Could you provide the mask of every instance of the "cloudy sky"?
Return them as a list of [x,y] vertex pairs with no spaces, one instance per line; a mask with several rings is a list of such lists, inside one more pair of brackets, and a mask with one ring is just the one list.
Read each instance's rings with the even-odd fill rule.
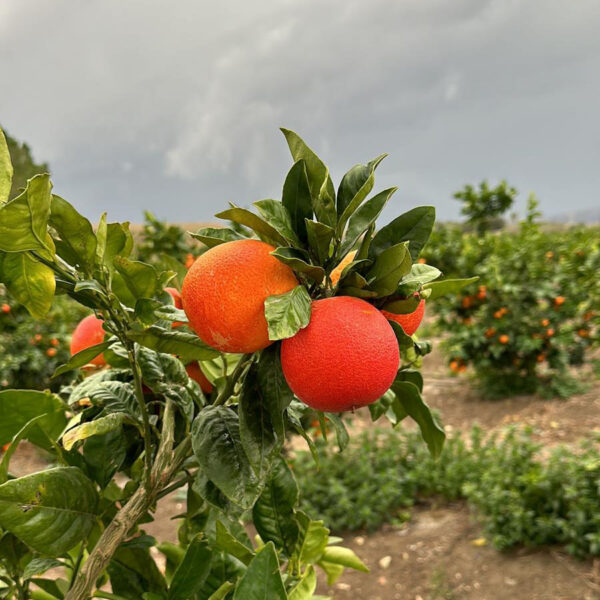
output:
[[441,218],[456,218],[459,204],[450,195],[465,183],[506,178],[521,191],[521,206],[528,191],[536,191],[547,215],[600,206],[600,1],[588,0],[230,0],[220,2],[201,0],[0,0],[0,123],[14,136],[29,142],[37,159],[50,161],[56,190],[95,220],[105,208],[113,219],[140,221],[144,207],[171,221],[205,221],[229,201],[245,205],[264,197],[279,197],[283,178],[291,163],[279,126],[296,129],[330,166],[336,183],[348,168],[384,152],[391,154],[378,169],[378,186],[399,186],[387,217],[418,204],[435,204]]

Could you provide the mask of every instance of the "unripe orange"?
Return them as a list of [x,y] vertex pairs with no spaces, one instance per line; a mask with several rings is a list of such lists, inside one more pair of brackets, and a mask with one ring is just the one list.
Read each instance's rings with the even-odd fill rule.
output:
[[[71,339],[70,348],[71,356],[85,349],[100,343],[104,341],[104,331],[102,327],[103,321],[92,314],[80,321],[74,331]],[[101,353],[89,362],[96,366],[102,366],[106,364],[103,356]]]
[[334,286],[338,283],[342,273],[345,267],[349,265],[354,259],[356,255],[356,251],[352,251],[346,255],[343,259],[333,270],[330,275],[331,282]]
[[411,336],[416,332],[422,321],[425,311],[425,300],[422,299],[413,312],[405,314],[398,314],[384,310],[381,311],[386,318],[400,324],[406,334]]
[[188,364],[187,364],[185,368],[187,373],[190,378],[198,383],[201,389],[204,394],[209,394],[212,392],[213,386],[212,384],[205,375],[196,361],[194,361]]
[[264,313],[264,303],[267,297],[288,292],[299,284],[292,270],[269,253],[276,248],[259,240],[238,240],[221,244],[210,249],[197,259],[187,273],[183,283],[182,292],[183,307],[193,329],[204,342],[220,351],[238,353],[250,353],[263,349],[272,343],[269,339],[266,319]]
[[331,412],[340,412],[371,404],[386,392],[394,380],[399,366],[399,353],[398,344],[392,328],[380,311],[365,301],[354,297],[340,296],[315,301],[312,305],[311,319],[308,326],[297,333],[294,337],[284,340],[281,347],[281,361],[284,375],[289,385],[298,398],[314,409]]

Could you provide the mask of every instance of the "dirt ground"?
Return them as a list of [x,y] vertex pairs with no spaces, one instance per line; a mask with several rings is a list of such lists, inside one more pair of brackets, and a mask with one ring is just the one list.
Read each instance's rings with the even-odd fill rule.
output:
[[[556,548],[537,550],[524,549],[502,554],[489,546],[483,538],[474,515],[461,503],[442,506],[420,506],[414,509],[411,520],[402,527],[386,527],[374,534],[353,533],[345,536],[345,544],[353,548],[371,569],[371,575],[347,571],[331,589],[320,583],[319,592],[336,600],[566,600],[600,600],[600,561],[577,561]],[[482,401],[466,376],[451,377],[439,353],[434,351],[425,361],[423,370],[425,378],[424,396],[427,402],[441,413],[446,427],[466,431],[476,422],[488,431],[514,423],[525,423],[534,427],[537,437],[548,447],[561,443],[572,443],[591,430],[600,431],[600,384],[584,371],[581,376],[591,382],[588,390],[567,400],[550,400],[528,397],[489,401]],[[176,540],[177,523],[171,518],[185,509],[180,495],[174,494],[160,501],[154,522],[143,527],[160,540]],[[40,467],[40,460],[35,451],[24,446],[14,458],[10,469],[20,474]],[[370,421],[365,413],[359,413],[353,421],[353,429],[358,430],[368,427]]]

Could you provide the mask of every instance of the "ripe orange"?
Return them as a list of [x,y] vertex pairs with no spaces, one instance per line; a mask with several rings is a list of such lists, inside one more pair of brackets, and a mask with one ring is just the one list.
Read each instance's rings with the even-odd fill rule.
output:
[[547,338],[548,337],[552,337],[554,335],[555,331],[553,328],[548,328],[546,331]]
[[393,330],[381,312],[365,301],[354,297],[340,296],[313,301],[310,324],[293,337],[282,341],[281,358],[283,372],[289,385],[298,398],[314,409],[331,412],[340,412],[371,404],[387,391],[394,380],[400,361],[398,344]]
[[416,332],[422,321],[425,311],[425,300],[422,299],[417,306],[417,307],[412,313],[402,314],[398,314],[384,310],[381,311],[386,318],[400,324],[406,334],[411,336]]
[[462,303],[461,301],[462,307],[466,309],[471,307],[472,301],[472,300],[471,296],[466,296],[462,298]]
[[[92,314],[80,321],[74,331],[71,339],[70,348],[71,356],[85,349],[104,341],[104,331],[102,327],[103,321]],[[101,353],[89,362],[96,366],[102,366],[106,364],[103,356]]]
[[164,291],[168,292],[172,297],[173,299],[175,308],[179,309],[183,309],[181,293],[175,288],[170,287],[166,287],[165,286]]
[[193,254],[189,253],[186,254],[185,265],[186,269],[190,269],[193,264],[195,260]]
[[341,276],[343,269],[353,261],[356,255],[356,251],[352,251],[345,256],[342,260],[333,270],[330,275],[330,278],[333,286],[337,285]]
[[186,372],[190,378],[198,383],[203,393],[208,395],[212,392],[213,386],[201,369],[196,360],[186,365]]
[[543,327],[548,327],[550,323],[550,320],[546,318],[542,319],[541,324]]
[[559,296],[554,299],[554,303],[555,307],[559,307],[565,302],[565,298],[563,296]]
[[501,344],[507,344],[509,341],[509,336],[505,334],[501,335],[500,335],[498,339]]
[[209,345],[224,352],[249,353],[265,348],[272,343],[268,337],[267,323],[264,314],[264,302],[267,297],[285,293],[297,286],[298,282],[292,270],[270,254],[274,247],[259,240],[239,240],[221,244],[212,248],[200,256],[191,267],[184,280],[182,290],[183,307],[192,327],[200,338]]
[[494,328],[488,328],[485,332],[485,337],[489,339],[490,338],[494,336],[496,332],[496,329]]
[[57,353],[57,352],[56,348],[51,347],[46,350],[46,355],[49,357],[54,357]]
[[10,313],[11,309],[10,305],[3,303],[1,307],[2,312],[6,314]]

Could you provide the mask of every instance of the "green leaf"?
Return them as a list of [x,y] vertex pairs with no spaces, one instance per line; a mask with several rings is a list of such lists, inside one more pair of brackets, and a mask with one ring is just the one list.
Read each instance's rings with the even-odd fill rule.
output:
[[286,240],[273,226],[257,215],[246,209],[235,206],[231,208],[216,214],[215,217],[232,221],[250,228],[264,241],[275,246],[286,246]]
[[306,570],[300,581],[296,585],[288,594],[288,600],[311,600],[316,589],[317,583],[317,577],[313,566],[311,565]]
[[269,253],[294,270],[304,274],[315,282],[320,283],[323,279],[325,275],[325,270],[321,267],[310,264],[308,254],[304,251],[299,249],[288,247],[280,247]]
[[223,227],[219,228],[213,227],[200,228],[196,233],[188,232],[192,237],[198,240],[210,248],[226,242],[235,241],[246,238],[237,232],[230,228]]
[[349,252],[357,243],[361,237],[377,219],[386,204],[397,188],[391,188],[381,192],[366,202],[356,210],[356,212],[350,217],[347,230],[340,247],[340,255],[343,256]]
[[374,258],[387,248],[406,241],[410,242],[409,247],[411,258],[414,262],[418,257],[421,250],[429,239],[435,220],[435,207],[423,206],[413,209],[399,216],[377,232],[372,241],[369,251],[369,257]]
[[416,386],[418,390],[422,393],[424,383],[422,374],[418,370],[412,369],[406,369],[398,372],[396,376],[395,381],[400,381],[409,382]]
[[46,316],[52,304],[56,285],[54,274],[51,268],[38,261],[26,252],[0,254],[0,279],[19,302],[23,304],[35,319],[41,319]]
[[246,572],[239,582],[232,600],[287,600],[287,596],[282,579],[277,556],[273,543],[269,542],[259,551],[249,565]]
[[48,174],[34,176],[29,180],[26,190],[14,199],[0,205],[0,251],[11,252],[19,252],[31,250],[44,251],[50,250],[47,238],[47,227],[50,214],[51,194],[52,185]]
[[234,588],[234,584],[230,582],[226,581],[207,599],[210,600],[224,600],[230,591]]
[[294,161],[304,160],[312,201],[313,209],[319,221],[332,227],[336,226],[337,216],[335,208],[335,190],[327,167],[322,161],[305,143],[295,132],[282,128],[282,130]]
[[194,422],[192,428],[192,446],[201,470],[229,499],[247,509],[252,506],[259,493],[258,483],[242,444],[238,419],[237,415],[229,408],[222,406],[209,406],[202,410]]
[[263,400],[263,393],[258,384],[258,365],[252,364],[246,376],[239,400],[238,409],[240,436],[245,453],[258,479],[262,483],[268,474],[274,452],[280,448],[273,427],[267,403]]
[[102,254],[101,263],[111,271],[114,267],[114,259],[118,256],[126,257],[130,255],[133,242],[132,236],[129,230],[129,223],[108,223],[106,226],[106,237],[104,249]]
[[0,127],[0,205],[5,203],[8,199],[11,191],[13,172],[13,168],[7,143],[2,129]]
[[217,520],[216,523],[216,545],[219,549],[236,558],[246,565],[250,563],[255,554],[252,550],[245,545],[232,535],[227,528],[221,521]]
[[404,331],[400,324],[392,320],[388,320],[388,322],[392,328],[396,336],[400,350],[406,350],[413,347],[414,343],[411,336],[408,336]]
[[148,547],[133,546],[129,544],[121,544],[113,556],[107,570],[110,577],[113,592],[123,597],[137,600],[145,593],[159,594],[162,599],[166,596],[167,584],[149,551]]
[[174,354],[178,355],[182,360],[205,360],[219,356],[219,352],[210,347],[205,344],[194,334],[182,331],[167,331],[155,325],[145,329],[132,329],[127,332],[128,337],[141,345],[161,353]]
[[68,250],[69,255],[75,258],[77,262],[71,264],[82,267],[87,272],[91,272],[94,266],[96,253],[97,241],[91,223],[76,211],[72,205],[58,195],[52,195],[49,224],[54,228],[59,235],[63,244]]
[[324,550],[322,556],[322,560],[328,563],[342,565],[342,566],[367,573],[369,572],[369,568],[365,565],[351,549],[338,546],[327,546]]
[[25,567],[22,574],[22,578],[26,580],[42,574],[51,569],[64,566],[64,563],[52,558],[46,558],[36,557],[29,562]]
[[347,431],[344,423],[342,419],[339,414],[335,413],[325,413],[325,415],[329,421],[333,424],[336,434],[336,438],[340,452],[344,450],[347,446],[349,442],[349,435]]
[[327,585],[330,586],[334,585],[334,584],[344,572],[344,567],[341,565],[333,563],[329,563],[326,561],[319,561],[318,565],[323,569],[327,576]]
[[258,364],[258,386],[261,391],[262,397],[262,401],[268,410],[273,428],[280,442],[285,441],[285,428],[283,414],[285,410],[293,400],[294,396],[286,381],[282,370],[280,356],[280,345],[273,344],[262,351]]
[[442,451],[445,440],[445,433],[442,426],[438,422],[433,415],[429,407],[422,398],[417,386],[408,381],[395,381],[392,385],[392,389],[407,413],[419,426],[422,436],[428,447],[430,452],[434,457],[438,457]]
[[62,439],[63,447],[68,451],[72,449],[76,442],[83,440],[96,435],[101,435],[121,428],[126,416],[122,413],[113,413],[92,421],[86,422],[71,429],[64,434]]
[[307,230],[305,220],[311,220],[313,215],[312,203],[305,162],[302,158],[294,164],[288,173],[283,186],[282,199],[282,203],[289,213],[292,228],[296,233],[299,239],[304,243],[307,239]]
[[445,279],[445,280],[428,283],[423,286],[425,290],[431,290],[431,293],[428,299],[433,300],[447,294],[454,294],[460,291],[464,287],[478,280],[480,278],[477,276],[465,279]]
[[46,434],[33,430],[27,437],[30,441],[39,446],[46,449],[50,448],[47,437],[54,440],[58,437],[66,425],[65,408],[59,397],[47,391],[21,390],[6,390],[0,392],[0,446],[10,442],[23,426],[36,417],[46,415],[38,424]]
[[0,526],[11,532],[36,551],[51,557],[59,556],[70,550],[79,542],[86,538],[96,520],[95,513],[98,497],[93,485],[77,467],[66,467],[51,469],[6,482],[0,486]]
[[328,260],[329,256],[331,242],[336,231],[331,227],[317,221],[313,221],[306,219],[305,222],[309,247],[314,257],[321,266]]
[[126,286],[135,299],[142,298],[152,298],[160,288],[161,277],[154,266],[138,261],[134,261],[120,256],[116,256],[113,261],[114,266],[122,277]]
[[296,553],[301,563],[308,564],[314,564],[318,562],[322,556],[324,551],[327,546],[329,537],[329,530],[323,525],[323,521],[313,521],[303,512],[297,510],[297,517],[300,528]]
[[114,474],[121,468],[126,458],[129,445],[128,435],[121,429],[101,435],[97,435],[87,439],[83,445],[83,453],[90,477],[99,484],[101,488],[105,488],[109,483]]
[[410,272],[412,263],[408,249],[408,242],[404,242],[384,249],[376,258],[373,266],[368,273],[369,284],[369,288],[377,292],[380,297],[388,296],[395,292],[401,279]]
[[169,588],[168,596],[168,600],[187,600],[195,595],[204,583],[210,571],[211,566],[212,552],[207,541],[200,532],[192,540],[186,551],[184,558],[177,568],[175,572]]
[[415,283],[422,284],[428,283],[438,278],[441,274],[440,270],[430,265],[417,263],[412,265],[410,273],[403,277],[401,283],[402,285]]
[[371,191],[374,184],[374,171],[387,154],[382,154],[370,162],[366,165],[356,165],[345,174],[340,183],[337,196],[337,210],[338,218],[337,233],[340,238],[343,233],[344,229],[347,222],[350,217],[362,203]]
[[58,367],[52,377],[56,377],[64,373],[84,366],[88,364],[97,356],[102,353],[115,343],[117,339],[112,339],[89,347],[77,353],[70,358],[68,362]]
[[297,543],[299,532],[298,522],[295,517],[294,509],[298,501],[298,486],[286,462],[281,456],[274,464],[271,476],[261,495],[255,504],[252,511],[253,521],[258,533],[263,541],[272,541],[278,550],[282,551],[287,557],[291,557]]
[[286,239],[290,243],[297,246],[300,246],[300,240],[293,227],[290,214],[282,202],[272,199],[265,199],[253,203],[264,219]]
[[269,296],[265,301],[265,315],[268,326],[269,339],[273,341],[292,337],[301,329],[307,326],[310,320],[311,310],[311,299],[305,287],[300,285],[288,292],[279,295]]

